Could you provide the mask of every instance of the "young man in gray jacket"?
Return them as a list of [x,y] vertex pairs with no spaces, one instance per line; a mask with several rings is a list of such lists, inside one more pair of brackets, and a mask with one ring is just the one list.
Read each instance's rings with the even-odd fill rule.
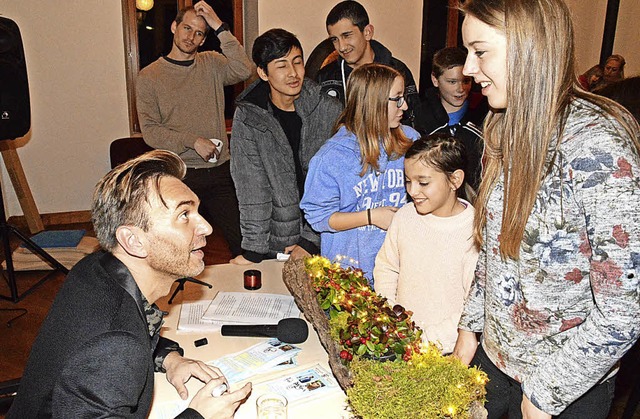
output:
[[274,258],[278,252],[288,253],[295,259],[319,252],[319,235],[309,227],[301,213],[299,206],[310,159],[331,135],[334,124],[343,108],[338,101],[321,92],[320,86],[304,77],[305,71],[302,47],[296,36],[282,29],[272,29],[259,36],[254,43],[252,54],[260,78],[245,90],[238,99],[231,137],[231,172],[236,188],[239,204],[243,254],[231,260],[231,263],[242,264],[256,263],[269,258]]

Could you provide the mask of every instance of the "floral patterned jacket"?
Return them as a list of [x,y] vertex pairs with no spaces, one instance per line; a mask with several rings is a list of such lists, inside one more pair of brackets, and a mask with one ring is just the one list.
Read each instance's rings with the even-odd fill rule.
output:
[[632,141],[617,121],[604,115],[598,106],[577,98],[572,104],[553,169],[545,178],[527,223],[518,261],[502,259],[498,251],[504,188],[503,179],[499,179],[489,199],[484,245],[481,250],[474,280],[459,326],[462,330],[483,332],[482,344],[489,357],[503,372],[522,383],[523,392],[538,408],[555,416],[602,379],[637,339],[640,333],[640,159]]

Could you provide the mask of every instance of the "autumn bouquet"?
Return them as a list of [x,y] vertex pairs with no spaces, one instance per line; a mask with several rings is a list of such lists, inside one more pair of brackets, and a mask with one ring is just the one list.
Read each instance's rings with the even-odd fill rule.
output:
[[[453,357],[441,355],[439,348],[435,344],[424,345],[421,338],[422,332],[411,319],[411,313],[398,305],[390,307],[387,300],[374,292],[360,269],[342,266],[323,257],[316,256],[305,259],[304,267],[315,291],[318,303],[328,316],[331,338],[341,346],[340,357],[349,369],[352,379],[352,386],[346,390],[354,417],[382,419],[387,418],[483,418],[487,415],[482,405],[485,394],[486,374],[476,368],[469,368]],[[391,359],[396,362],[379,362]]]

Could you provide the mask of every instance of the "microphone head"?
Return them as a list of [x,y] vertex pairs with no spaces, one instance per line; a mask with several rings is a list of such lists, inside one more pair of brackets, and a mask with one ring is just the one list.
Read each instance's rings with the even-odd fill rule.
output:
[[304,343],[308,337],[308,327],[305,320],[298,318],[286,318],[281,320],[280,320],[277,326],[277,337],[281,342],[295,344]]

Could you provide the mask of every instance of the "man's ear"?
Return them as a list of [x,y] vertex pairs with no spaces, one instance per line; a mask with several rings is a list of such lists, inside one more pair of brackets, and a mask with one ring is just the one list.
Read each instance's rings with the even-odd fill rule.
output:
[[147,257],[148,253],[146,245],[147,241],[146,238],[146,233],[138,227],[130,226],[119,226],[116,231],[116,238],[119,244],[126,253],[134,257],[143,258]]
[[431,74],[431,80],[433,85],[437,88],[438,86],[438,80],[436,76],[432,73]]
[[171,25],[171,30],[172,34],[175,34],[177,26],[177,24],[174,19]]
[[465,175],[464,176],[464,171],[460,169],[458,169],[453,172],[449,177],[449,181],[452,185],[452,187],[456,190],[460,188],[463,184]]
[[260,78],[264,81],[268,81],[268,76],[266,72],[260,67],[257,67],[257,73]]
[[205,43],[207,36],[205,35],[203,39],[199,45],[198,47],[200,47]]
[[369,41],[373,38],[374,32],[374,27],[372,24],[368,24],[363,30],[363,34],[364,34],[366,40]]

